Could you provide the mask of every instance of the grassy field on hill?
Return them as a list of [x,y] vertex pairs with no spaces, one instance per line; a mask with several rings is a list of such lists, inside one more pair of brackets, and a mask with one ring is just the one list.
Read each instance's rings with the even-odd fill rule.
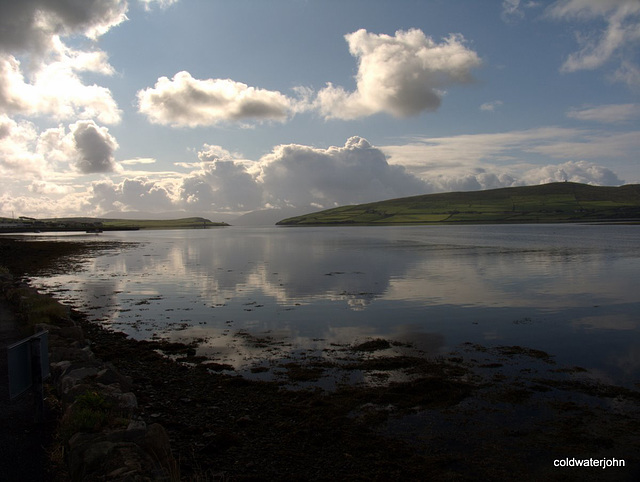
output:
[[279,221],[277,225],[325,225],[348,224],[372,225],[389,224],[450,224],[473,223],[534,223],[619,221],[640,222],[640,185],[627,185],[619,187],[592,186],[578,183],[562,182],[533,186],[527,186],[478,191],[429,194],[356,205],[340,207],[290,218]]
[[207,219],[199,217],[190,217],[170,220],[132,220],[110,219],[103,219],[103,225],[104,229],[115,229],[132,226],[142,229],[173,229],[196,228],[202,228],[220,226],[227,226],[227,223],[213,222]]
[[17,220],[9,218],[0,218],[0,232],[8,233],[15,232],[42,232],[89,231],[93,232],[101,230],[105,231],[151,229],[174,229],[205,228],[223,226],[228,226],[227,223],[211,221],[201,217],[193,217],[163,220],[112,219],[83,217],[44,219],[26,218],[22,217]]

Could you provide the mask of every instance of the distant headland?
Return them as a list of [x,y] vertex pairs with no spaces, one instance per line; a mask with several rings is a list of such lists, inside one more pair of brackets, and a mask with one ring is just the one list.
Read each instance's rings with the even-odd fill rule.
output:
[[440,193],[414,196],[356,205],[344,206],[284,219],[275,224],[289,226],[314,225],[385,225],[408,224],[489,224],[599,222],[640,223],[640,184],[625,185],[618,187],[598,186],[569,182],[556,182],[542,185],[503,188],[479,191]]
[[120,231],[146,229],[198,229],[223,226],[229,226],[223,222],[213,222],[208,219],[199,217],[192,217],[164,220],[107,219],[103,218],[78,217],[47,219],[38,219],[22,216],[16,219],[10,218],[0,218],[0,233],[56,232],[78,232],[97,233],[105,231]]

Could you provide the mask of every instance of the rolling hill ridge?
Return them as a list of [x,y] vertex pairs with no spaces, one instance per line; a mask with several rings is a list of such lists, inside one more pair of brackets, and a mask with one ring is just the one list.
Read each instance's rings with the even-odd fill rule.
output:
[[421,195],[356,205],[344,206],[280,220],[277,225],[334,225],[349,224],[370,225],[403,224],[523,223],[586,222],[640,222],[640,184],[625,185],[620,187],[598,186],[569,182],[558,182],[540,185],[503,188],[479,191],[440,193]]

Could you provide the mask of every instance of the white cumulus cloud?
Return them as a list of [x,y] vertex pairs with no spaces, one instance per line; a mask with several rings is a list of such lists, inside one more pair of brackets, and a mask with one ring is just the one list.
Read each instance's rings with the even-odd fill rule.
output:
[[640,41],[640,1],[636,0],[558,0],[547,8],[548,17],[561,20],[576,20],[582,22],[593,22],[604,21],[605,29],[597,28],[593,34],[582,31],[576,32],[576,38],[579,45],[579,50],[569,55],[560,69],[566,72],[573,72],[581,70],[593,70],[601,67],[614,58],[622,60],[618,69],[611,77],[615,79],[626,82],[630,85],[640,85],[638,77],[629,74],[637,70],[637,46]]
[[90,189],[90,194],[86,202],[95,210],[102,213],[114,210],[121,211],[143,211],[158,212],[174,210],[176,206],[175,190],[172,182],[152,180],[145,177],[138,177],[131,179],[127,178],[118,183],[108,179],[92,182]]
[[28,188],[29,192],[36,194],[52,195],[57,195],[68,194],[74,191],[70,186],[65,185],[61,185],[56,183],[43,180],[36,180],[31,183]]
[[431,190],[438,191],[484,189],[524,184],[536,184],[552,180],[570,180],[595,184],[618,185],[624,183],[615,172],[598,164],[614,158],[635,163],[635,158],[628,153],[640,149],[640,136],[637,131],[615,133],[554,127],[545,127],[518,131],[484,134],[464,135],[436,138],[418,138],[402,145],[381,146],[392,164],[403,165],[409,171],[429,185]]
[[[86,203],[82,194],[73,193],[70,189],[50,185],[46,188],[41,184],[35,184],[24,188],[18,193],[0,193],[0,213],[5,216],[17,215],[22,215],[38,217],[58,217],[63,213],[70,215],[85,216],[91,214],[91,206]],[[37,192],[38,196],[33,196],[30,192]]]
[[79,70],[91,70],[109,74],[110,70],[103,55],[99,52],[72,52],[71,55],[42,65],[34,72],[29,80],[25,79],[20,63],[15,57],[8,55],[0,56],[0,106],[5,112],[30,116],[40,116],[47,115],[56,120],[85,119],[94,119],[107,124],[119,123],[121,114],[109,89],[95,85],[84,85],[78,74]]
[[280,145],[256,161],[242,159],[219,146],[205,144],[198,154],[199,163],[183,163],[184,167],[194,167],[189,173],[176,175],[172,180],[137,178],[117,182],[105,180],[92,183],[90,204],[99,211],[124,210],[170,211],[175,210],[204,213],[243,212],[270,207],[294,207],[310,209],[365,202],[424,193],[430,187],[400,166],[389,165],[382,151],[359,137],[351,137],[342,147],[332,146],[325,149],[296,144]]
[[548,165],[537,168],[531,169],[523,173],[520,179],[525,184],[541,184],[545,183],[566,181],[598,185],[621,185],[623,183],[613,171],[608,168],[586,161],[570,161],[556,165]]
[[351,54],[358,59],[357,88],[352,93],[330,83],[317,94],[316,106],[325,118],[351,119],[383,112],[399,117],[415,116],[424,111],[435,111],[440,105],[445,89],[453,85],[467,83],[473,80],[471,70],[481,64],[479,56],[465,45],[465,39],[460,34],[452,34],[441,42],[437,43],[418,29],[396,32],[394,36],[369,33],[364,29],[345,35]]
[[194,127],[204,125],[213,125],[222,121],[277,120],[284,121],[295,109],[295,102],[280,92],[257,88],[229,79],[211,79],[201,80],[193,78],[190,73],[184,71],[176,73],[172,80],[166,77],[159,78],[154,87],[145,89],[138,92],[139,111],[147,116],[152,122],[165,125]]
[[85,84],[81,76],[84,71],[111,76],[114,72],[105,53],[97,49],[81,50],[68,47],[63,39],[73,36],[83,36],[93,40],[126,19],[127,2],[123,0],[88,0],[81,2],[70,0],[21,0],[17,1],[3,1],[0,19],[0,109],[9,115],[38,116],[49,116],[56,120],[93,119],[112,124],[120,121],[120,112],[109,90],[103,87]]
[[247,211],[259,208],[262,204],[262,185],[257,182],[255,173],[250,172],[246,162],[235,158],[230,152],[220,146],[205,144],[202,150],[197,154],[200,161],[200,168],[193,171],[183,179],[179,192],[179,196],[186,209],[201,211]]
[[14,120],[3,114],[0,114],[0,173],[4,179],[14,179],[29,176],[41,177],[48,170],[47,163],[43,156],[34,151],[38,138],[38,133],[36,128],[31,122]]
[[361,137],[350,137],[342,147],[333,146],[326,149],[294,144],[276,146],[272,152],[262,157],[260,161],[261,173],[259,179],[263,183],[266,201],[273,206],[298,206],[313,205],[325,207],[366,202],[386,198],[406,196],[423,192],[425,188],[424,183],[409,173],[402,166],[393,166],[388,163],[383,152]]
[[82,120],[69,125],[68,131],[63,125],[39,132],[33,123],[26,121],[17,122],[6,116],[0,116],[0,170],[13,178],[42,178],[55,173],[77,171],[83,174],[113,172],[119,169],[114,157],[114,152],[118,147],[118,143],[105,127],[98,126],[95,122]]
[[109,133],[107,128],[99,126],[92,121],[79,121],[70,125],[68,130],[63,126],[39,132],[35,125],[28,121],[16,121],[5,115],[0,115],[0,173],[5,177],[13,179],[42,179],[65,172],[78,171],[84,174],[116,171],[118,167],[114,157],[114,151],[119,147],[116,141]]

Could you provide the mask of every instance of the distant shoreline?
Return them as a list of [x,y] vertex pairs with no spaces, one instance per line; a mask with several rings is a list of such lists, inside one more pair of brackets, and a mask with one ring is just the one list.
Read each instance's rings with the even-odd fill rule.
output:
[[58,232],[62,233],[71,232],[83,232],[91,234],[93,233],[107,231],[129,231],[140,230],[139,227],[130,226],[132,227],[108,228],[102,228],[98,231],[82,228],[42,228],[38,229],[30,228],[0,228],[0,234],[19,234],[30,233],[34,234],[41,233],[54,233]]
[[193,217],[187,218],[164,220],[152,220],[146,219],[134,220],[91,218],[65,218],[54,220],[39,220],[31,218],[22,218],[17,221],[3,218],[0,224],[0,233],[19,233],[84,232],[92,234],[107,231],[128,231],[146,229],[205,229],[213,227],[224,227],[229,225],[224,222],[213,222],[204,218]]
[[467,226],[480,225],[518,225],[555,224],[559,225],[563,224],[572,225],[640,225],[640,219],[635,219],[623,220],[610,219],[596,220],[550,221],[552,220],[528,221],[521,220],[515,221],[452,221],[430,222],[405,222],[401,223],[389,222],[388,223],[382,222],[360,223],[347,221],[343,222],[316,222],[318,223],[307,222],[299,224],[277,223],[276,225],[280,227],[290,227],[347,226],[368,226],[372,227],[379,226],[449,226],[465,225]]

